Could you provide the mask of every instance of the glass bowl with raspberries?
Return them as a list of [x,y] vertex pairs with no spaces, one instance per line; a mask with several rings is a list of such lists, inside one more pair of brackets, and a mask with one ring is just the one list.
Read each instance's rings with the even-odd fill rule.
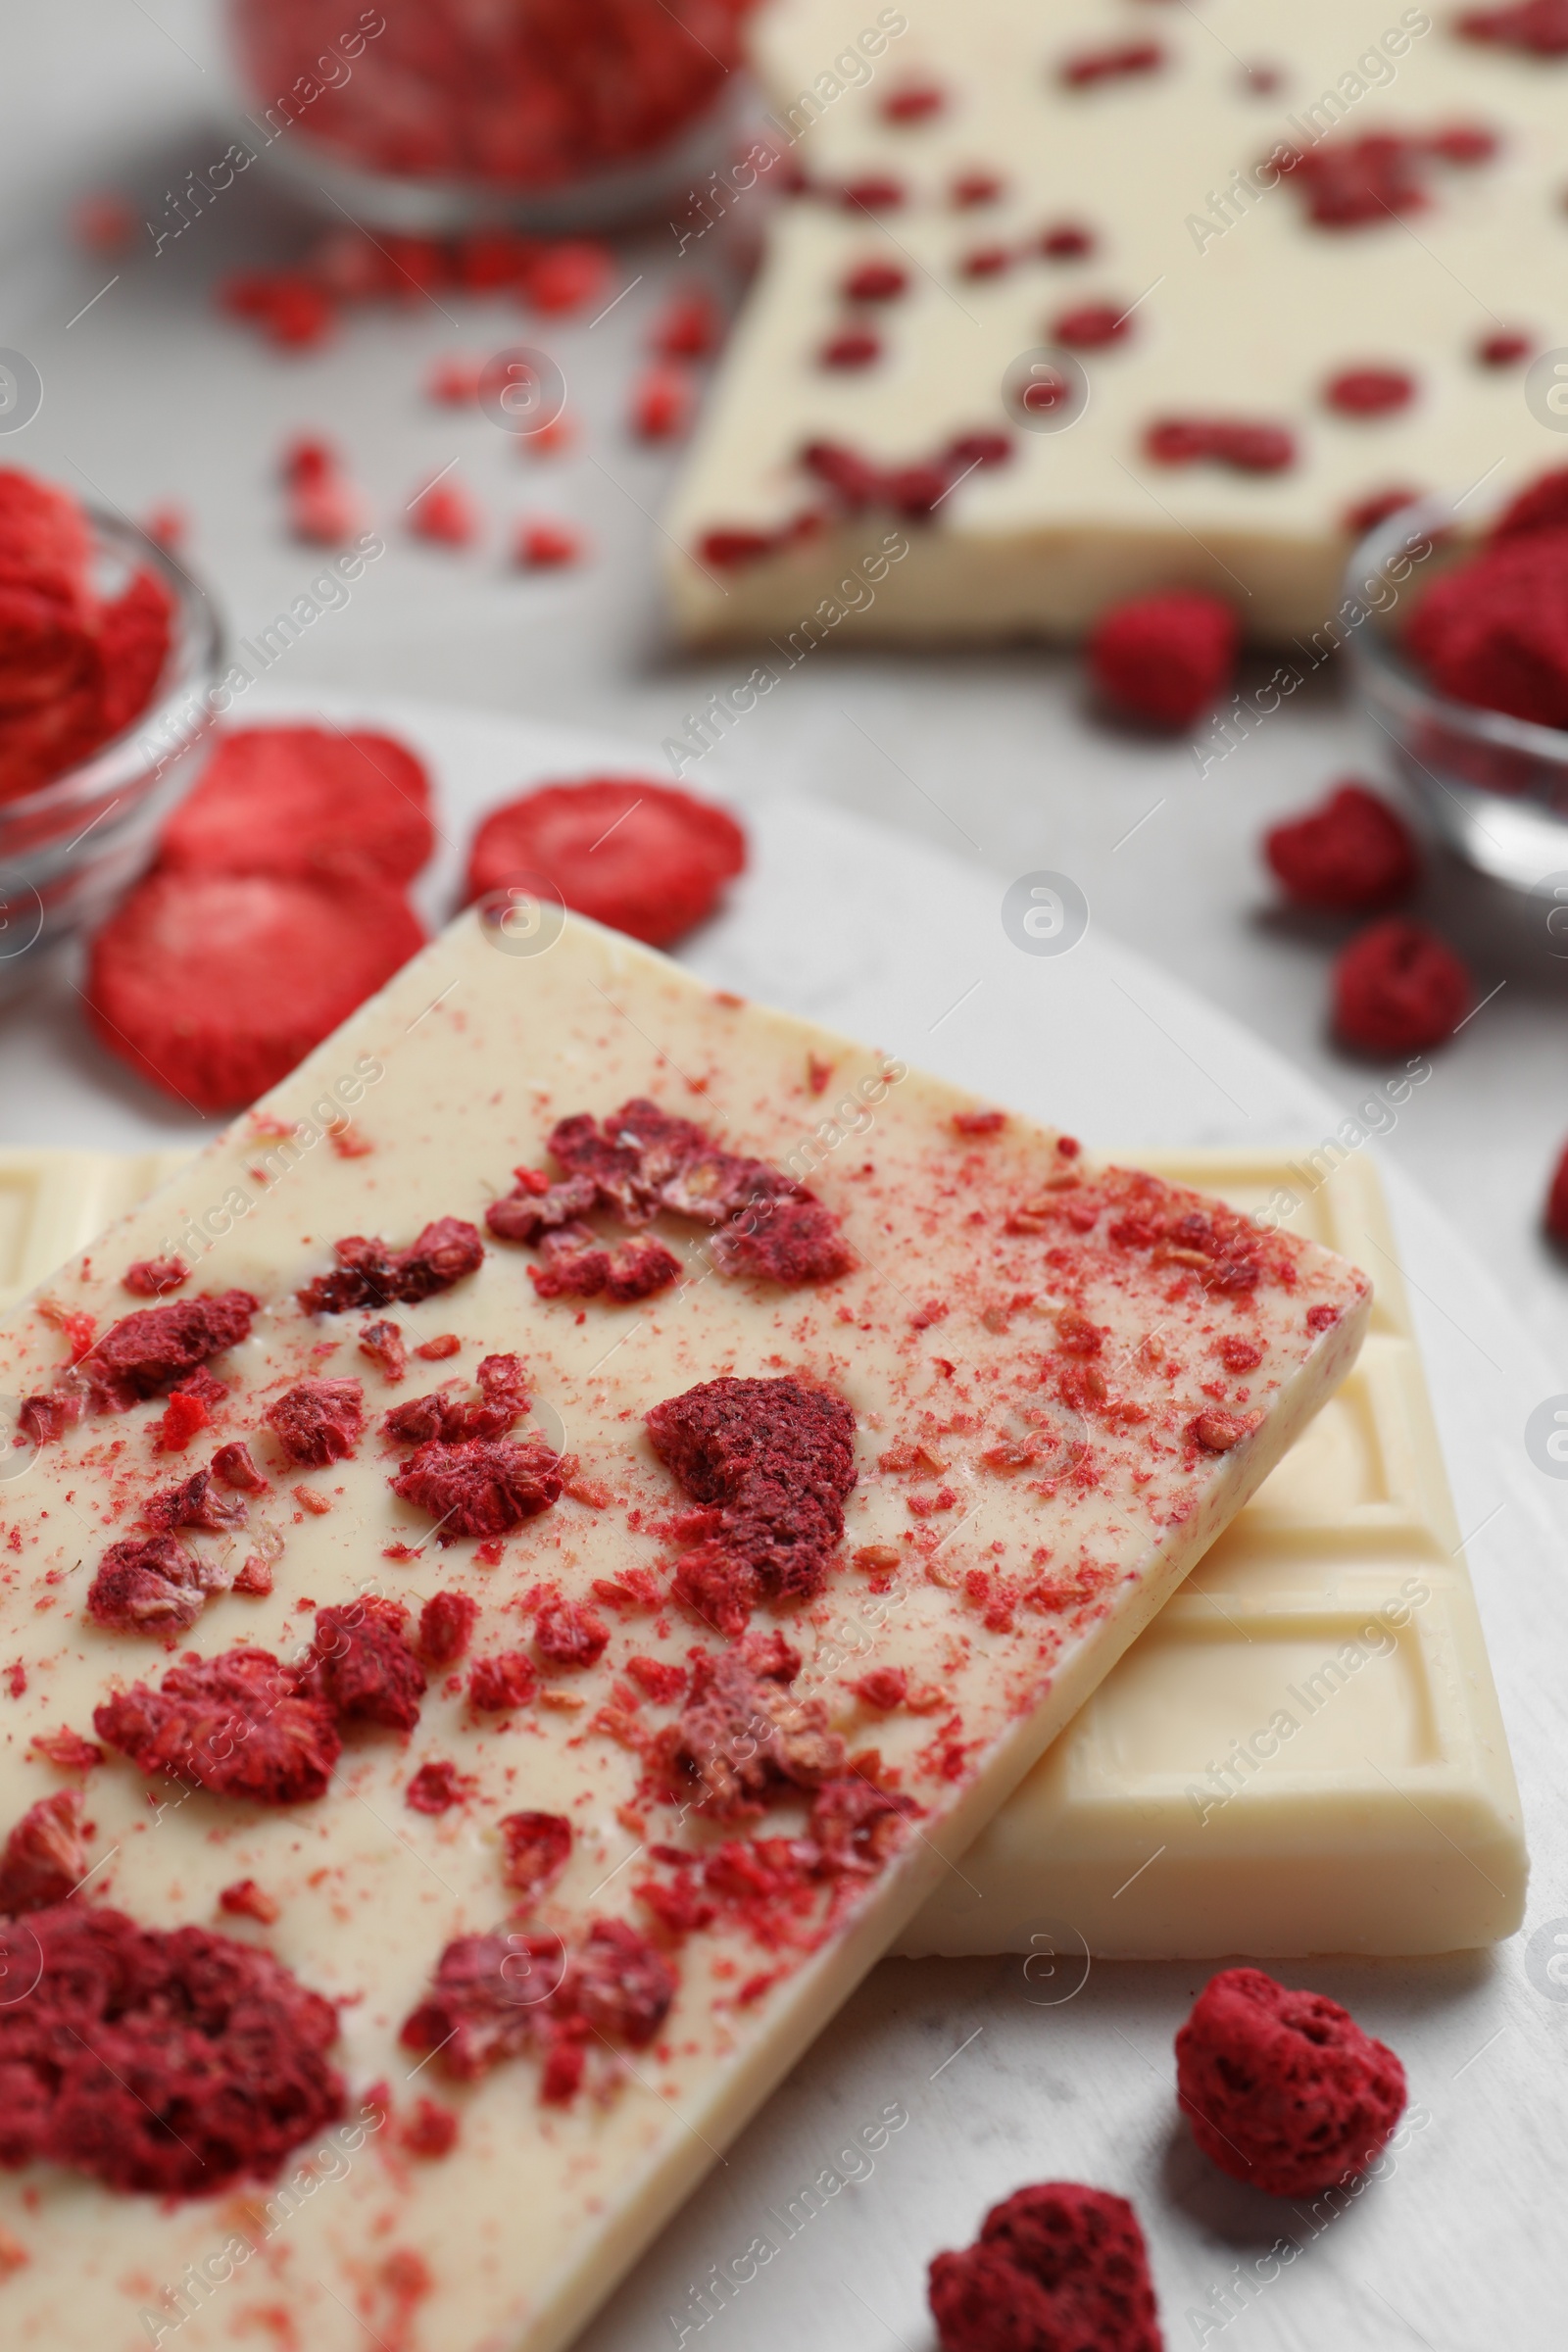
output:
[[122,516],[80,505],[70,493],[19,470],[0,468],[0,996],[31,984],[50,949],[95,923],[149,860],[162,821],[194,780],[212,727],[221,630],[207,593],[165,551]]
[[392,232],[438,236],[489,221],[545,231],[604,227],[634,219],[701,183],[737,124],[744,24],[758,0],[389,0],[356,11],[335,0],[229,0],[230,52],[245,98],[233,166],[243,170],[260,150],[312,201]]
[[1525,892],[1568,881],[1568,472],[1551,471],[1478,514],[1468,495],[1414,498],[1380,519],[1357,547],[1344,579],[1341,607],[1329,630],[1347,649],[1362,705],[1437,833],[1480,871]]

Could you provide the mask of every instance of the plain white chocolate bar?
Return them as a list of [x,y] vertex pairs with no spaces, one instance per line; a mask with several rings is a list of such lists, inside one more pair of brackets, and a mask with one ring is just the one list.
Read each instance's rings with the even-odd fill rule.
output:
[[[1513,1933],[1522,1916],[1528,1873],[1516,1788],[1378,1174],[1365,1155],[1301,1167],[1281,1152],[1141,1153],[1153,1172],[1216,1195],[1250,1215],[1274,1207],[1289,1227],[1362,1264],[1377,1284],[1370,1329],[1354,1369],[1252,1500],[1031,1772],[900,1939],[905,1953],[1036,1952],[1042,1987],[1071,1984],[1074,1955],[1199,1958],[1353,1952],[1398,1955],[1481,1946]],[[0,1155],[0,1304],[37,1281],[180,1162],[176,1156],[18,1152]]]
[[1365,1155],[1299,1165],[1283,1153],[1143,1153],[1157,1173],[1216,1193],[1249,1215],[1294,1202],[1283,1221],[1362,1264],[1377,1282],[1371,1328],[1355,1368],[1284,1461],[962,1858],[963,1880],[948,1879],[900,1942],[906,1953],[1034,1952],[1042,1996],[1071,1988],[1082,1955],[1198,1959],[1346,1953],[1408,1955],[1486,1945],[1514,1933],[1523,1919],[1528,1874],[1519,1797],[1380,1183]]
[[[1544,397],[1526,369],[1563,342],[1568,317],[1550,285],[1560,202],[1560,81],[1516,23],[1531,11],[1390,8],[1373,22],[1360,0],[1206,0],[1201,12],[1113,0],[910,0],[880,14],[855,0],[778,0],[757,18],[754,41],[783,161],[705,187],[686,233],[699,241],[719,208],[745,221],[754,184],[804,174],[805,190],[781,208],[669,514],[668,586],[677,625],[689,640],[752,642],[775,677],[824,640],[983,639],[1081,630],[1118,598],[1174,586],[1203,588],[1231,602],[1249,635],[1300,647],[1302,675],[1334,648],[1341,576],[1371,503],[1431,490],[1503,497],[1553,462]],[[1261,439],[1203,450],[1201,431],[1218,422],[1290,437],[1287,464]],[[1409,144],[1386,176],[1356,161],[1361,141],[1391,132]],[[874,495],[811,449],[843,452],[894,487]],[[978,435],[1009,437],[1005,463],[982,458]],[[1284,176],[1268,160],[1284,146],[1308,160]],[[1491,14],[1492,38],[1465,37],[1460,21]]]
[[[714,992],[629,942],[568,918],[559,937],[513,906],[462,918],[259,1107],[0,1323],[0,1395],[26,1397],[0,1502],[0,1823],[32,1822],[0,1866],[24,1891],[60,1865],[71,1823],[32,1809],[84,1784],[81,1891],[2,1931],[14,1976],[31,1934],[46,1974],[0,2017],[0,2055],[49,2029],[57,1996],[46,1954],[112,1909],[146,1931],[214,1930],[266,1951],[338,2010],[345,2122],[314,2120],[276,2179],[235,2180],[200,2109],[173,2108],[155,2065],[130,2085],[77,2035],[122,2135],[94,2139],[90,2100],[11,2113],[38,2159],[0,2178],[7,2343],[74,2352],[138,2340],[207,2348],[283,2322],[317,2352],[379,2340],[404,2352],[546,2352],[570,2337],[1301,1432],[1355,1360],[1371,1306],[1366,1277],[1315,1244],[1266,1234],[1210,1199],[1095,1161],[1075,1145],[821,1030]],[[172,2177],[214,2186],[182,2201],[144,2193],[154,2152]],[[220,2062],[264,2067],[268,2046],[214,2030]],[[448,1637],[466,1597],[478,1617],[455,1669]],[[255,2094],[275,2142],[282,2090]],[[302,2001],[289,2051],[322,2014]]]

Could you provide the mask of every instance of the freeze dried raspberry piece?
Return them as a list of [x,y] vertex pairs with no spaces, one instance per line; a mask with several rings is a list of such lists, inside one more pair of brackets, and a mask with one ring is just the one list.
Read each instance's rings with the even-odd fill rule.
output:
[[650,1238],[626,1242],[610,1250],[600,1247],[589,1228],[568,1226],[543,1237],[544,1264],[527,1269],[535,1290],[542,1298],[607,1297],[613,1304],[631,1303],[651,1296],[677,1280],[683,1271],[681,1261],[662,1244]]
[[364,1430],[363,1388],[357,1380],[301,1381],[268,1407],[265,1417],[290,1462],[309,1467],[323,1467],[352,1455]]
[[502,1817],[498,1824],[504,1842],[503,1876],[508,1886],[531,1901],[547,1891],[560,1879],[571,1854],[573,1839],[572,1824],[565,1817],[539,1811],[523,1811]]
[[409,530],[414,536],[435,543],[455,547],[467,546],[478,534],[478,515],[472,503],[460,488],[448,481],[429,484],[419,492],[407,509]]
[[578,2085],[586,2042],[594,2035],[640,2050],[653,2041],[672,2003],[676,1982],[667,1964],[642,1933],[621,1920],[598,1920],[572,1950],[558,1937],[496,1934],[461,1937],[444,1948],[429,1993],[401,2029],[405,2047],[436,2053],[439,2067],[455,2080],[474,2080],[503,2060],[532,2049],[546,2059],[540,2093],[546,2103],[566,2103]]
[[694,1660],[690,1694],[676,1723],[662,1735],[658,1751],[677,1788],[695,1788],[702,1812],[726,1824],[757,1818],[777,1798],[814,1790],[844,1772],[848,1753],[844,1740],[830,1729],[824,1701],[798,1698],[789,1688],[801,1666],[800,1653],[779,1636],[748,1637],[735,1648]]
[[1409,484],[1395,484],[1369,493],[1347,508],[1341,518],[1342,528],[1349,538],[1360,539],[1406,507],[1416,502],[1424,493]]
[[444,1589],[431,1595],[421,1606],[418,1631],[418,1647],[424,1658],[433,1665],[446,1667],[462,1656],[468,1646],[478,1612],[478,1605],[469,1595]]
[[185,1631],[199,1619],[211,1592],[220,1589],[223,1580],[215,1563],[204,1561],[167,1534],[144,1540],[125,1540],[112,1545],[101,1560],[87,1595],[86,1610],[94,1622],[108,1629],[163,1637]]
[[493,1538],[553,1506],[562,1492],[560,1457],[542,1444],[475,1440],[451,1445],[438,1440],[422,1445],[388,1482],[400,1496],[429,1513],[447,1540],[470,1536]]
[[91,1349],[80,1365],[101,1409],[124,1410],[137,1399],[162,1394],[220,1353],[250,1338],[252,1318],[261,1303],[249,1293],[234,1290],[219,1295],[204,1294],[160,1307],[137,1310],[118,1321]]
[[281,1078],[425,943],[422,926],[401,893],[371,881],[154,871],[130,893],[91,942],[85,996],[89,1022],[102,1044],[154,1086],[206,1109],[223,1110],[251,1100]]
[[88,1866],[81,1825],[81,1797],[75,1789],[66,1789],[43,1798],[31,1805],[10,1832],[0,1858],[0,1915],[15,1917],[65,1901],[74,1894],[87,1874]]
[[566,1600],[548,1602],[538,1611],[534,1631],[535,1643],[541,1657],[552,1666],[564,1669],[581,1669],[597,1664],[610,1641],[610,1628],[581,1603]]
[[406,1734],[417,1726],[420,1700],[427,1687],[424,1672],[404,1635],[409,1613],[401,1603],[371,1594],[344,1606],[318,1609],[312,1648],[297,1677],[298,1692],[322,1701],[339,1721],[362,1720]]
[[1527,55],[1549,57],[1568,55],[1568,0],[1510,0],[1510,4],[1467,11],[1455,19],[1455,28],[1461,36],[1479,43],[1513,48]]
[[1388,906],[1407,894],[1418,880],[1419,862],[1413,834],[1396,808],[1366,786],[1348,778],[1337,786],[1323,803],[1269,830],[1264,837],[1265,858],[1290,899],[1300,905],[1342,911],[1370,911]]
[[230,1490],[256,1494],[268,1492],[268,1482],[259,1472],[243,1441],[235,1441],[221,1446],[213,1454],[212,1471]]
[[521,1359],[509,1353],[482,1358],[476,1373],[480,1401],[458,1399],[442,1392],[408,1400],[385,1413],[381,1425],[384,1433],[401,1443],[421,1444],[437,1438],[449,1444],[473,1439],[494,1439],[506,1436],[530,1405]]
[[1144,2239],[1132,2205],[1118,2195],[1071,2182],[1051,2182],[1022,2188],[989,2212],[974,2246],[937,2255],[929,2267],[929,2299],[943,2352],[1161,2352],[1161,2334]]
[[1174,466],[1208,462],[1245,473],[1270,473],[1288,469],[1297,460],[1296,438],[1289,429],[1261,419],[1185,416],[1158,418],[1147,428],[1144,438],[1145,454],[1155,464]]
[[1411,1054],[1446,1041],[1472,1006],[1473,991],[1468,969],[1446,942],[1428,928],[1392,916],[1361,932],[1341,954],[1333,972],[1334,1028],[1342,1041],[1366,1054]]
[[243,1501],[226,1502],[212,1490],[213,1469],[198,1470],[180,1485],[156,1493],[142,1505],[141,1522],[156,1534],[164,1536],[181,1528],[213,1533],[226,1532],[244,1521],[248,1512]]
[[856,1256],[842,1234],[837,1216],[814,1198],[772,1198],[746,1207],[715,1235],[710,1250],[719,1271],[731,1275],[749,1274],[789,1287],[832,1280],[851,1270]]
[[1414,378],[1405,370],[1389,368],[1361,367],[1340,371],[1325,385],[1323,397],[1327,406],[1341,414],[1355,417],[1379,416],[1395,413],[1410,404],[1415,392]]
[[1406,2103],[1405,2072],[1394,2051],[1365,2034],[1343,2007],[1324,1996],[1284,1986],[1259,1970],[1238,1967],[1211,1978],[1175,2039],[1179,2098],[1199,2147],[1226,2173],[1277,2196],[1308,2196],[1365,2170],[1387,2143]]
[[412,2155],[426,2160],[437,2160],[449,2154],[457,2142],[460,2128],[458,2114],[421,2094],[416,2102],[414,2114],[402,2125],[399,2134],[400,2144]]
[[145,1298],[159,1298],[181,1287],[189,1279],[190,1269],[177,1257],[137,1261],[128,1266],[122,1278],[122,1286],[134,1296]]
[[344,2112],[343,2083],[326,2055],[338,2033],[337,2010],[259,1947],[196,1927],[148,1932],[119,1911],[72,1901],[29,1913],[26,1927],[40,1971],[30,1997],[0,2008],[0,2076],[8,2085],[0,2135],[0,2163],[13,2168],[39,2161],[69,2166],[118,2191],[164,2195],[211,2194],[245,2177],[268,2178],[292,2149],[317,2136]]
[[1562,1247],[1568,1248],[1568,1147],[1564,1148],[1554,1167],[1545,1203],[1544,1221],[1548,1235]]
[[507,1651],[476,1661],[468,1676],[467,1692],[470,1705],[480,1712],[505,1712],[527,1703],[537,1690],[537,1674],[532,1662],[523,1651]]
[[213,874],[266,874],[301,879],[362,874],[394,885],[407,884],[426,862],[433,846],[428,773],[416,754],[386,734],[298,726],[241,728],[223,737],[191,795],[175,809],[160,840],[160,861],[171,869]]
[[659,1404],[646,1417],[653,1448],[696,1501],[716,1507],[713,1529],[682,1559],[676,1590],[727,1633],[739,1630],[760,1598],[812,1597],[821,1591],[844,1527],[843,1503],[856,1483],[854,1414],[844,1399],[786,1377],[771,1379],[720,1378]]
[[315,1278],[297,1297],[309,1313],[339,1312],[362,1307],[380,1307],[395,1303],[416,1303],[446,1291],[478,1268],[484,1256],[482,1239],[471,1222],[444,1216],[425,1225],[409,1248],[396,1250],[378,1238],[349,1236],[333,1244],[338,1265],[331,1273]]
[[715,911],[726,884],[747,864],[746,836],[727,810],[651,779],[599,777],[543,786],[492,810],[480,824],[470,848],[466,889],[471,902],[520,876],[534,876],[555,887],[567,907],[657,947],[667,947]]
[[1377,225],[1426,208],[1429,202],[1426,168],[1433,153],[1427,140],[1383,131],[1358,137],[1324,139],[1301,151],[1284,143],[1264,162],[1296,188],[1308,218],[1317,226],[1340,229]]
[[318,1700],[297,1694],[292,1672],[265,1649],[244,1644],[216,1658],[171,1669],[157,1690],[138,1683],[96,1707],[93,1726],[103,1740],[125,1754],[144,1772],[198,1783],[212,1791],[274,1805],[313,1801],[324,1792],[342,1746],[331,1710]]
[[1133,330],[1131,306],[1123,304],[1090,304],[1077,306],[1057,316],[1051,324],[1048,339],[1069,349],[1100,349],[1127,338]]
[[575,564],[584,555],[585,543],[582,535],[573,525],[542,516],[523,519],[517,528],[514,542],[514,558],[519,567],[526,569],[557,569]]
[[1221,599],[1199,591],[1176,590],[1129,600],[1104,612],[1091,631],[1086,650],[1091,674],[1099,691],[1112,707],[1154,725],[1173,729],[1190,725],[1223,694],[1233,677],[1240,642],[1240,626],[1233,609]]
[[67,1727],[52,1734],[34,1736],[28,1744],[57,1769],[90,1771],[103,1762],[103,1750]]
[[1492,544],[1537,531],[1568,526],[1568,467],[1551,470],[1538,478],[1517,495],[1490,527],[1489,537]]
[[1404,643],[1440,694],[1554,729],[1568,726],[1568,519],[1546,519],[1561,494],[1549,476],[1503,517],[1501,535],[1472,561],[1462,564],[1428,587],[1405,628]]
[[419,1767],[411,1779],[405,1791],[405,1803],[409,1808],[430,1816],[440,1815],[462,1801],[465,1795],[476,1785],[469,1777],[462,1775],[455,1764],[446,1760],[432,1760]]
[[649,347],[662,358],[695,360],[709,357],[717,349],[723,334],[725,317],[714,295],[705,287],[672,297],[655,319],[649,333]]
[[1076,53],[1063,60],[1057,70],[1057,77],[1068,88],[1090,88],[1105,81],[1153,73],[1165,64],[1165,53],[1157,42],[1142,40]]

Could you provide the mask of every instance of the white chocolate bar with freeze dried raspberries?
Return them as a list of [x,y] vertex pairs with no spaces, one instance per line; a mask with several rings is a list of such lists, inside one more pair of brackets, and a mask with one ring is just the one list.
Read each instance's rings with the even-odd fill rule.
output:
[[145,2339],[210,2347],[281,2321],[316,2352],[348,2352],[368,2329],[399,2352],[559,2347],[590,2313],[1332,1392],[1360,1346],[1371,1286],[1342,1259],[1014,1118],[833,1035],[710,991],[661,958],[578,920],[523,934],[468,914],[212,1149],[0,1325],[0,1392],[23,1400],[0,1501],[4,1965],[0,2198],[7,2344],[80,2352]]
[[1563,15],[1559,2],[1369,10],[1362,0],[1206,0],[1200,9],[1108,0],[901,0],[899,32],[855,0],[772,0],[754,21],[754,47],[784,161],[704,189],[680,227],[688,260],[726,202],[738,223],[792,170],[802,191],[781,210],[669,515],[668,588],[686,638],[775,643],[788,664],[843,625],[858,641],[1078,632],[1118,597],[1182,585],[1229,600],[1250,637],[1309,640],[1308,667],[1332,651],[1342,570],[1375,505],[1424,492],[1507,494],[1550,464],[1549,355],[1568,340],[1568,312],[1554,261],[1568,241],[1562,207]]

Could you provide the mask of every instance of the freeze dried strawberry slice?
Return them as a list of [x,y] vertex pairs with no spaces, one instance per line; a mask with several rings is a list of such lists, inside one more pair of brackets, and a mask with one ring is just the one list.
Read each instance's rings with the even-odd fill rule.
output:
[[976,2244],[960,2251],[938,2253],[929,2267],[929,2301],[943,2352],[1161,2352],[1162,2340],[1144,2240],[1132,2204],[1110,2192],[1071,2182],[1049,2182],[1020,2189],[988,2213]]
[[[338,1266],[328,1274],[316,1278],[297,1296],[308,1313],[340,1312],[355,1308],[417,1302],[446,1291],[478,1268],[485,1254],[478,1230],[466,1220],[444,1216],[425,1225],[409,1248],[396,1250],[377,1238],[348,1236],[333,1244]],[[433,1346],[417,1352],[433,1352]]]
[[726,1377],[697,1387],[655,1407],[646,1417],[653,1448],[697,1502],[715,1506],[714,1525],[683,1558],[675,1587],[680,1596],[726,1634],[739,1630],[760,1598],[812,1597],[821,1591],[844,1527],[843,1503],[856,1483],[854,1414],[843,1399],[786,1377],[762,1380]]
[[324,1792],[342,1746],[332,1713],[321,1701],[296,1693],[294,1675],[265,1649],[245,1644],[208,1661],[172,1668],[157,1690],[138,1683],[96,1707],[93,1728],[109,1744],[122,1750],[145,1773],[195,1782],[215,1792],[275,1805],[315,1800]]
[[99,649],[91,612],[74,601],[69,602],[26,578],[9,577],[0,571],[0,716],[12,716],[51,706],[84,683],[96,683],[99,675]]
[[0,468],[0,577],[29,580],[67,606],[82,602],[87,596],[92,547],[89,525],[77,501],[65,491],[17,468]]
[[0,1915],[15,1917],[64,1901],[76,1891],[88,1870],[80,1818],[81,1800],[78,1792],[70,1788],[35,1801],[11,1830],[0,1857]]
[[87,1614],[97,1623],[109,1629],[161,1637],[186,1631],[202,1613],[208,1594],[223,1581],[214,1566],[202,1560],[167,1534],[144,1540],[124,1540],[109,1547],[98,1567],[86,1599]]
[[89,1021],[102,1044],[153,1085],[206,1110],[223,1110],[249,1101],[281,1078],[425,943],[422,927],[401,893],[371,881],[158,871],[132,891],[91,943],[86,993]]
[[534,876],[553,886],[569,908],[658,947],[666,947],[714,912],[726,883],[745,867],[748,847],[742,829],[724,809],[655,781],[628,777],[602,777],[541,787],[491,811],[478,828],[470,850],[466,885],[468,900],[480,899],[520,876]]
[[1346,911],[1370,911],[1396,902],[1413,887],[1420,871],[1414,839],[1402,816],[1389,802],[1355,780],[1346,780],[1320,805],[1268,831],[1263,841],[1267,862],[1292,900],[1300,905]]
[[68,2165],[116,2190],[153,2195],[209,2195],[245,2177],[269,2178],[292,2149],[317,2136],[344,2111],[343,2083],[325,2055],[338,2034],[337,2011],[263,1949],[197,1927],[149,1932],[112,1908],[70,1901],[27,1914],[28,1954],[37,1978],[27,1997],[0,2007],[0,2077],[8,2087],[0,2122],[0,2165]]
[[299,1382],[268,1407],[266,1419],[291,1463],[309,1467],[323,1467],[352,1455],[364,1430],[363,1390],[358,1380]]
[[398,1495],[429,1513],[445,1537],[495,1537],[553,1506],[562,1491],[559,1456],[542,1445],[480,1441],[452,1444],[436,1441],[421,1446],[389,1483]]
[[428,774],[417,757],[398,741],[374,732],[284,726],[240,729],[224,737],[192,792],[165,827],[159,851],[163,865],[184,871],[302,878],[361,874],[392,884],[408,883],[427,860],[433,844]]
[[138,1398],[160,1395],[194,1374],[213,1357],[248,1339],[259,1300],[250,1293],[234,1290],[219,1295],[203,1295],[159,1307],[140,1309],[121,1319],[95,1344],[79,1365],[99,1405],[122,1410]]
[[1222,599],[1195,590],[1175,590],[1128,600],[1102,613],[1091,631],[1086,649],[1090,671],[1097,687],[1112,707],[1154,725],[1173,729],[1187,726],[1212,707],[1232,679],[1240,644],[1240,626],[1235,612]]
[[1237,1968],[1211,1978],[1175,2040],[1179,2099],[1200,2148],[1225,2173],[1277,2196],[1308,2196],[1364,2171],[1387,2143],[1407,2101],[1404,2070],[1393,2050],[1364,2034],[1346,2010],[1325,1996],[1285,1986],[1255,1968]]
[[318,1609],[312,1648],[296,1682],[300,1693],[321,1700],[339,1720],[364,1720],[406,1734],[416,1726],[427,1678],[404,1636],[409,1613],[401,1603],[371,1594],[340,1607]]
[[1415,1054],[1447,1040],[1470,1009],[1474,996],[1470,976],[1463,962],[1438,934],[1412,922],[1392,916],[1367,928],[1343,952],[1333,970],[1334,1026],[1342,1041],[1371,1055]]
[[101,728],[106,741],[120,734],[141,715],[153,698],[168,661],[172,638],[174,606],[170,592],[154,573],[139,571],[120,596],[103,607],[98,633],[98,656],[101,674]]

